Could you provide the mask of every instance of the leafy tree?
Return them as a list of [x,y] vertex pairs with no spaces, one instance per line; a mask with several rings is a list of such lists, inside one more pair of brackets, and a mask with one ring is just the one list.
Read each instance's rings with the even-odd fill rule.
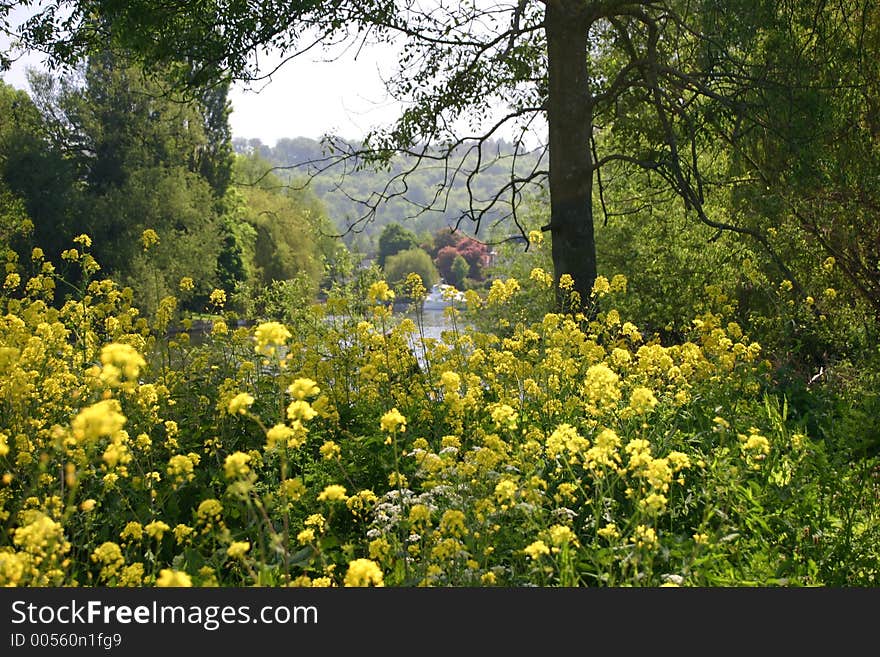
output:
[[[731,227],[707,215],[703,207],[698,135],[703,101],[734,101],[742,80],[729,74],[730,53],[704,29],[731,17],[721,3],[677,0],[525,0],[485,3],[294,2],[275,0],[258,3],[181,2],[171,8],[151,0],[59,2],[71,14],[59,25],[54,9],[40,12],[22,28],[24,39],[64,60],[97,45],[115,44],[156,66],[177,66],[180,81],[189,85],[235,76],[249,80],[259,76],[253,52],[271,45],[288,58],[316,43],[389,42],[400,46],[400,72],[389,81],[392,92],[409,103],[394,125],[371,133],[361,149],[340,152],[339,161],[355,168],[371,163],[388,164],[396,151],[412,154],[415,164],[393,174],[383,191],[366,200],[368,212],[381,202],[402,196],[420,164],[444,161],[445,181],[474,179],[491,154],[483,146],[509,124],[525,134],[536,119],[546,119],[550,163],[522,173],[513,165],[508,181],[486,200],[470,195],[458,221],[473,221],[475,233],[488,212],[499,207],[516,222],[516,204],[531,184],[548,184],[550,196],[550,220],[543,228],[550,232],[556,280],[568,273],[582,297],[589,294],[596,275],[596,249],[594,229],[594,187],[606,165],[623,161],[644,168],[682,195],[699,219],[721,230]],[[603,151],[594,131],[611,125],[630,136],[625,150]],[[448,183],[418,211],[449,202]],[[721,111],[736,112],[736,102],[723,103]],[[529,148],[519,141],[511,159]],[[507,108],[498,116],[488,116],[493,106]],[[431,150],[432,144],[441,145],[442,154]]]
[[415,273],[420,276],[424,285],[429,288],[439,281],[439,275],[437,269],[427,252],[419,248],[411,248],[392,255],[387,258],[383,269],[386,280],[394,286],[399,286],[409,274]]
[[201,107],[205,137],[205,143],[196,152],[197,170],[209,183],[218,199],[223,197],[231,182],[233,159],[232,135],[229,120],[231,105],[228,99],[229,82],[207,86],[198,96],[198,102]]
[[252,286],[259,288],[267,287],[274,281],[287,281],[303,274],[311,280],[315,290],[321,280],[325,263],[333,258],[335,247],[329,222],[320,200],[308,190],[287,189],[274,174],[268,173],[266,163],[257,153],[250,156],[237,156],[235,160],[234,181],[236,192],[242,201],[232,222],[236,223],[245,222],[251,229],[243,229],[242,259],[249,264]]
[[15,230],[21,236],[27,233],[53,258],[71,245],[69,241],[77,227],[77,212],[81,196],[75,185],[75,171],[61,149],[52,144],[52,131],[27,93],[0,82],[0,149],[0,189],[4,189],[9,208],[23,206],[11,214],[20,218],[12,222],[22,228],[21,217],[26,216],[32,231]]
[[761,129],[725,133],[731,154],[727,161],[730,172],[739,180],[730,202],[736,212],[770,240],[790,264],[800,296],[819,291],[828,284],[819,263],[832,256],[836,271],[877,320],[880,316],[880,222],[876,221],[880,197],[880,14],[874,4],[849,1],[816,4],[802,0],[787,0],[763,12],[745,26],[725,25],[721,35],[747,52],[742,68],[751,78],[763,81],[750,87],[746,99],[755,109]]
[[[458,232],[443,230],[434,234],[432,239],[433,255],[439,271],[444,278],[451,283],[463,287],[465,278],[470,278],[477,282],[484,279],[484,271],[489,263],[490,256],[489,247],[485,244]],[[453,273],[453,266],[457,266],[461,270],[459,274]],[[464,264],[454,265],[460,257]]]
[[5,258],[12,249],[9,247],[15,247],[19,238],[27,235],[31,232],[33,225],[25,210],[24,202],[7,189],[4,181],[0,178],[0,257]]
[[[206,296],[217,283],[217,260],[223,240],[219,218],[222,207],[217,193],[223,188],[221,118],[207,120],[205,106],[197,101],[179,102],[163,94],[161,85],[111,51],[105,50],[94,53],[70,75],[59,77],[46,73],[29,75],[35,104],[46,127],[30,134],[41,143],[43,160],[55,154],[61,166],[36,168],[25,174],[31,185],[40,182],[38,170],[45,176],[54,174],[58,200],[52,208],[31,210],[38,242],[56,249],[69,247],[71,237],[84,232],[92,236],[94,256],[108,272],[146,295],[136,301],[148,312],[164,294],[176,293],[180,277],[189,276],[197,283],[193,300]],[[146,254],[139,239],[145,229],[155,230],[161,241]],[[213,145],[205,130],[211,121],[216,129]],[[210,182],[203,174],[207,168],[219,176]],[[25,199],[42,195],[21,193]]]
[[380,267],[384,267],[387,258],[400,252],[418,247],[418,241],[416,235],[411,231],[397,224],[389,224],[383,230],[379,238],[378,256],[377,260]]
[[466,260],[461,255],[456,254],[449,269],[450,276],[449,279],[449,283],[460,289],[464,289],[466,279],[470,268]]

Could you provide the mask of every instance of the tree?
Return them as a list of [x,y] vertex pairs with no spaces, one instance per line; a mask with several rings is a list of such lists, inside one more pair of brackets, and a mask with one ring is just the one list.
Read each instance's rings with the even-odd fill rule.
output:
[[[528,0],[463,3],[318,2],[269,0],[259,3],[180,2],[171,9],[152,0],[71,0],[59,3],[71,12],[64,24],[56,22],[54,9],[41,12],[20,31],[28,44],[45,48],[63,61],[98,44],[116,44],[152,65],[177,65],[182,83],[190,84],[231,77],[253,79],[259,76],[252,54],[271,46],[289,58],[318,44],[393,43],[400,47],[400,71],[389,82],[392,92],[409,103],[394,125],[371,133],[361,149],[339,151],[337,161],[353,169],[371,163],[385,165],[397,151],[415,156],[416,165],[392,174],[383,192],[366,200],[366,219],[377,204],[406,194],[407,181],[420,163],[440,163],[446,173],[445,197],[441,188],[420,211],[448,203],[449,182],[456,179],[474,180],[491,154],[484,151],[484,144],[510,124],[524,136],[537,119],[546,119],[549,162],[522,173],[514,163],[527,146],[517,140],[509,180],[487,199],[469,198],[458,221],[472,221],[475,235],[488,212],[502,205],[525,238],[515,207],[530,185],[549,185],[550,219],[542,228],[550,233],[556,281],[567,273],[583,299],[589,294],[597,272],[593,196],[602,204],[602,169],[622,162],[642,168],[680,194],[694,215],[709,226],[749,234],[770,249],[764,235],[709,217],[703,206],[704,189],[699,148],[706,102],[737,121],[742,115],[737,93],[745,82],[734,68],[738,59],[706,29],[740,18],[715,0],[693,3],[682,0]],[[613,129],[627,136],[622,142],[597,140],[597,132]],[[766,11],[765,3],[750,7],[737,7],[746,14]],[[623,143],[624,150],[604,151],[607,145]],[[489,111],[494,105],[505,108],[498,116]]]
[[411,248],[397,253],[388,257],[383,269],[386,280],[396,286],[401,284],[409,274],[415,273],[420,276],[424,285],[429,288],[439,281],[439,275],[435,266],[427,252],[419,248]]
[[749,54],[744,68],[750,77],[764,82],[749,89],[746,98],[758,114],[757,129],[726,135],[731,155],[727,161],[730,173],[739,180],[731,199],[734,209],[764,232],[791,265],[799,287],[821,292],[834,277],[826,277],[817,264],[831,256],[835,264],[831,269],[847,280],[875,318],[880,318],[880,223],[877,212],[880,202],[880,16],[876,4],[849,0],[817,6],[805,0],[788,0],[745,27],[726,25],[722,36]]
[[377,261],[380,267],[384,267],[387,258],[400,252],[418,247],[418,241],[416,235],[411,231],[397,224],[389,224],[383,230],[379,237],[379,241]]
[[[441,274],[447,281],[462,288],[466,277],[480,282],[484,277],[484,270],[488,266],[490,257],[488,246],[459,232],[453,232],[446,230],[441,230],[432,236],[432,247],[430,251]],[[453,271],[454,266],[458,268],[458,272]]]
[[467,261],[460,255],[456,255],[451,264],[450,269],[449,283],[460,289],[464,288],[469,268]]
[[257,152],[249,156],[236,155],[233,171],[236,195],[240,200],[233,219],[234,224],[244,223],[249,228],[241,227],[235,230],[245,235],[244,252],[238,256],[246,262],[251,284],[256,288],[265,288],[277,281],[286,281],[305,273],[317,290],[325,263],[332,258],[333,248],[328,218],[319,199],[307,190],[288,190],[275,175],[265,173],[266,163]]
[[[104,270],[145,295],[136,302],[148,312],[162,295],[176,293],[182,276],[192,277],[196,284],[194,298],[205,297],[217,283],[217,260],[223,241],[220,222],[221,196],[225,187],[223,167],[223,132],[220,126],[225,116],[208,118],[209,108],[197,99],[184,103],[163,95],[159,81],[149,79],[140,68],[109,50],[100,50],[81,63],[70,74],[59,77],[46,73],[32,73],[30,77],[34,103],[45,127],[31,136],[42,144],[42,153],[56,154],[62,165],[33,167],[24,175],[33,182],[47,176],[66,189],[52,208],[28,208],[35,224],[35,241],[53,251],[69,247],[71,238],[85,231],[93,240],[92,251]],[[146,253],[140,238],[146,228],[159,234],[159,244]],[[51,185],[32,193],[21,192],[23,198],[43,199]],[[214,125],[212,138],[206,133],[208,124]],[[212,181],[205,177],[205,171],[215,176]]]
[[[70,247],[70,240],[77,225],[77,210],[82,196],[76,186],[75,170],[70,161],[52,141],[52,132],[28,94],[0,82],[0,149],[0,189],[12,208],[21,204],[22,208],[13,212],[11,216],[26,216],[33,230],[15,230],[21,236],[27,234],[53,258],[57,258],[63,250]],[[14,224],[24,226],[19,219]]]

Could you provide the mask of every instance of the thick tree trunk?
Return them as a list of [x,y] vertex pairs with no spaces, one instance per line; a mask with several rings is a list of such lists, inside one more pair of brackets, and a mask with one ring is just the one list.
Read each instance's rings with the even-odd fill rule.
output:
[[583,0],[548,0],[545,12],[545,29],[548,51],[549,93],[547,103],[547,118],[549,130],[549,181],[551,212],[550,225],[554,273],[557,285],[557,299],[564,308],[567,295],[558,285],[561,276],[568,274],[574,279],[574,290],[580,294],[582,302],[587,302],[597,274],[592,199],[592,159],[590,145],[592,126],[592,105],[588,75],[587,53],[589,24]]

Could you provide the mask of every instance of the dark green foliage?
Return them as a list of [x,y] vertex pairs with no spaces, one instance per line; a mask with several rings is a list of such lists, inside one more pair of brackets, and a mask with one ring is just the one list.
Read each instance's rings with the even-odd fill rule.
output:
[[23,210],[33,223],[33,242],[41,246],[48,255],[57,258],[62,250],[69,247],[70,240],[75,234],[81,195],[75,184],[75,171],[71,162],[51,140],[52,132],[28,94],[0,82],[0,147],[0,179],[4,188],[24,205]]
[[415,248],[418,246],[416,235],[411,231],[398,224],[388,224],[382,231],[379,237],[379,247],[378,251],[377,262],[380,267],[384,267],[386,262],[387,258],[403,251]]

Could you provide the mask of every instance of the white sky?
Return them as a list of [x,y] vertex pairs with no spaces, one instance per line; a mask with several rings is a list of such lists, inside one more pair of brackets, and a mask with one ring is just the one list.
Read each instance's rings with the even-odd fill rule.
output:
[[[382,73],[389,74],[393,63],[386,54],[365,50],[355,59],[350,55],[344,55],[336,61],[320,61],[320,54],[306,54],[283,65],[269,80],[253,83],[248,87],[236,84],[229,94],[232,107],[230,123],[234,137],[257,138],[271,147],[280,138],[308,137],[317,139],[329,131],[351,140],[362,138],[371,128],[391,122],[401,109],[389,99],[382,81]],[[41,68],[41,57],[32,55],[20,59],[9,72],[3,73],[3,80],[14,87],[30,91],[26,79],[26,68],[31,67]]]
[[303,136],[317,139],[328,132],[353,140],[362,138],[370,129],[393,121],[401,110],[400,105],[392,100],[386,91],[383,79],[392,73],[397,62],[393,49],[364,48],[355,58],[354,53],[343,53],[333,60],[322,59],[321,53],[307,53],[283,64],[270,79],[245,85],[235,84],[229,93],[233,110],[229,118],[234,137],[257,138],[272,146],[278,138]]

